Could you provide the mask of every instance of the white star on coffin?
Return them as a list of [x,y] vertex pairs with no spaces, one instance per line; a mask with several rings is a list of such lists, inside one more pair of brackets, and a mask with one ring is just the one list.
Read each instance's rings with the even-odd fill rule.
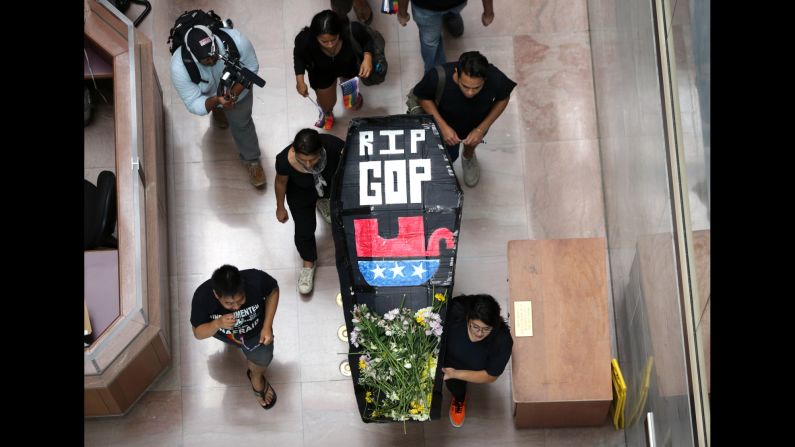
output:
[[378,277],[385,278],[384,272],[386,269],[379,266],[380,265],[375,265],[377,266],[373,269],[372,270],[374,273],[374,278],[380,278]]
[[[405,260],[396,260],[358,261],[359,270],[363,278],[369,285],[383,287],[414,286],[422,284],[430,280],[439,268],[439,259],[407,259]],[[393,267],[385,268],[385,266],[392,262]],[[386,274],[387,270],[391,271],[391,275]]]
[[398,265],[396,262],[394,267],[390,269],[393,273],[393,278],[397,278],[399,276],[403,277],[404,276],[402,272],[404,266]]

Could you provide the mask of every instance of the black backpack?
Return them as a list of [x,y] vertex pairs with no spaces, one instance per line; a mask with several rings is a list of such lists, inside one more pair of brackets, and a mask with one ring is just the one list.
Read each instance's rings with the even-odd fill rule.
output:
[[[442,65],[438,65],[434,67],[437,73],[438,79],[435,92],[435,103],[438,108],[446,83],[446,71]],[[419,103],[419,99],[414,93],[412,88],[408,93],[406,102],[407,108],[406,114],[416,115],[417,114],[424,114],[426,113]]]
[[[376,30],[365,24],[360,23],[373,40],[374,44],[374,51],[372,59],[373,67],[369,76],[365,78],[360,79],[363,84],[368,86],[380,84],[384,81],[387,73],[388,65],[385,55],[385,41],[382,35]],[[346,27],[347,33],[359,65],[363,59],[363,50],[360,44],[354,36],[349,23]]]
[[196,10],[186,11],[178,17],[170,31],[169,38],[167,42],[171,54],[181,47],[181,55],[183,61],[192,81],[197,84],[201,81],[210,82],[201,78],[198,69],[187,47],[184,42],[185,36],[188,30],[197,25],[203,25],[208,27],[213,33],[219,37],[225,46],[231,59],[239,60],[239,52],[233,40],[228,34],[220,29],[224,27],[232,28],[230,20],[228,26],[212,9],[207,12],[197,9]]

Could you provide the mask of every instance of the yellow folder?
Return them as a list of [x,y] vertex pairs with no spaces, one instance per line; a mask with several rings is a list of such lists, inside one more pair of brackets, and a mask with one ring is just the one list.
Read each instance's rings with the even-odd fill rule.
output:
[[611,405],[610,412],[611,418],[616,429],[624,429],[624,410],[626,398],[626,386],[620,368],[616,359],[612,359],[611,364],[613,388],[613,401]]

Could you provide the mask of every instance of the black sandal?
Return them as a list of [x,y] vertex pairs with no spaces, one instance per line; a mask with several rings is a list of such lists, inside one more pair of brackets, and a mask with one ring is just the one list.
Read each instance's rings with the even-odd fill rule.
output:
[[[262,409],[268,410],[274,406],[277,400],[277,395],[275,390],[263,376],[263,378],[265,381],[265,387],[263,391],[259,391],[254,388],[252,382],[252,390],[255,395],[265,400],[266,400],[267,391],[270,389],[274,393],[270,403],[265,405],[261,405]],[[251,371],[247,368],[247,375],[251,383]]]

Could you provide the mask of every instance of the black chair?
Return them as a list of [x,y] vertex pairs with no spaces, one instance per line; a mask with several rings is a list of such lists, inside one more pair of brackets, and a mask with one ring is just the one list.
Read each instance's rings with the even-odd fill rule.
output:
[[113,235],[117,219],[116,178],[113,172],[105,170],[101,172],[98,177],[96,186],[89,181],[84,179],[84,249],[89,250],[102,247],[107,248],[118,248],[118,241]]
[[134,26],[137,27],[148,14],[151,10],[151,3],[147,0],[113,0],[113,3],[116,8],[124,14],[129,8],[132,3],[130,2],[146,6],[144,10],[134,22]]

